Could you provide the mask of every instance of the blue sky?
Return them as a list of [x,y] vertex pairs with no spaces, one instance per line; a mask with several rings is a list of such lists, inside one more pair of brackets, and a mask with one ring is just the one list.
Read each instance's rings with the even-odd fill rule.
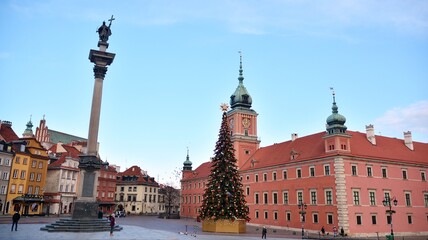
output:
[[104,83],[99,137],[101,157],[124,168],[137,164],[161,182],[171,182],[174,170],[182,167],[188,146],[194,169],[212,156],[221,121],[220,103],[228,102],[238,83],[239,51],[243,53],[244,83],[253,99],[253,109],[258,112],[258,133],[262,146],[289,140],[292,132],[303,136],[325,130],[325,120],[331,113],[331,86],[335,89],[339,112],[347,118],[346,124],[349,130],[365,132],[365,125],[374,124],[376,134],[403,139],[403,131],[412,131],[414,141],[428,142],[428,1],[376,1],[362,0],[298,1],[293,0],[239,1],[235,0],[215,1],[161,1],[128,1],[6,0],[0,2],[0,74],[2,102],[0,119],[12,121],[14,130],[21,136],[31,115],[35,130],[44,114],[49,128],[87,138],[94,80],[92,66],[88,59],[89,49],[97,49],[98,34],[94,31],[106,20],[114,15],[108,51],[116,54],[116,58],[108,70]]

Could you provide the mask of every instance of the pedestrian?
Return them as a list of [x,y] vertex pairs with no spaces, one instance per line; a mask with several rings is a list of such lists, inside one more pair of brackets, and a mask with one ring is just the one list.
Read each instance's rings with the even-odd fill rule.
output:
[[12,217],[12,221],[13,221],[11,230],[12,232],[15,225],[15,231],[17,231],[18,222],[20,218],[20,214],[16,211],[14,215]]
[[115,215],[113,214],[112,213],[109,219],[110,221],[110,236],[113,236],[113,232],[115,225]]
[[342,226],[340,232],[341,230],[341,236],[344,237],[345,235],[343,227]]
[[262,239],[266,239],[267,231],[266,226],[263,226],[262,233]]
[[326,235],[325,234],[325,229],[323,225],[321,229],[322,236]]
[[337,235],[337,230],[336,226],[333,227],[333,232],[335,238]]

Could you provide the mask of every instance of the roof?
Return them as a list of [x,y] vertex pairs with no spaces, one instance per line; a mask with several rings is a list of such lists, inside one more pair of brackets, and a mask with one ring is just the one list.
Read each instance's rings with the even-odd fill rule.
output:
[[80,137],[68,134],[53,130],[49,129],[48,128],[48,133],[50,136],[50,142],[55,143],[61,142],[64,143],[70,143],[74,141],[87,141],[87,139]]
[[[381,136],[376,136],[376,145],[372,145],[367,139],[365,133],[350,131],[346,132],[351,136],[350,153],[343,153],[341,154],[355,157],[368,158],[376,160],[387,160],[391,162],[401,163],[422,164],[428,164],[428,143],[413,142],[414,150],[410,150],[404,143],[404,140],[400,139]],[[281,143],[259,148],[244,164],[241,170],[247,170],[251,168],[252,163],[256,162],[256,168],[259,168],[278,165],[286,163],[297,162],[336,155],[336,152],[328,153],[325,152],[325,146],[323,137],[327,134],[324,132],[314,134]],[[297,158],[291,160],[290,155],[291,151],[297,154]]]
[[48,168],[60,167],[65,161],[66,159],[66,157],[70,157],[74,159],[79,159],[79,156],[80,152],[75,148],[74,147],[63,144],[62,147],[67,151],[62,153],[61,154],[58,160],[55,161],[50,164],[49,164]]
[[[134,165],[123,172],[118,173],[118,177],[117,184],[139,184],[150,185],[154,185],[158,186],[158,184],[154,179],[154,178],[148,175],[143,171],[142,171],[140,167]],[[123,180],[128,177],[130,178],[127,180]]]
[[19,138],[13,130],[12,127],[12,122],[6,121],[0,121],[0,139],[4,140],[7,142],[9,142],[19,140]]
[[[291,140],[259,148],[243,165],[239,171],[275,166],[295,162],[299,162],[337,155],[337,152],[326,153],[325,150],[324,136],[326,136],[326,131],[298,138],[293,141]],[[406,164],[428,164],[428,143],[424,143],[413,141],[414,150],[410,150],[404,143],[403,139],[394,138],[382,136],[376,136],[376,146],[367,140],[366,133],[351,131],[345,132],[350,135],[351,146],[351,152],[340,153],[349,156],[377,160],[384,160],[397,163]],[[190,180],[209,176],[211,167],[211,162],[205,162],[193,171],[195,173],[182,180]],[[293,151],[296,155],[296,158],[292,161],[290,155]],[[251,166],[255,163],[254,167]]]

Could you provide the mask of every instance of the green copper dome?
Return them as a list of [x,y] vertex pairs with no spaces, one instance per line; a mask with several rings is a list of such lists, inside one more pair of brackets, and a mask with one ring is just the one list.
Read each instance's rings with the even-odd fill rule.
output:
[[252,103],[252,99],[247,90],[243,84],[244,76],[243,78],[242,59],[242,54],[240,57],[240,63],[239,76],[238,78],[239,82],[238,86],[233,94],[231,95],[230,100],[230,104],[232,109],[237,108],[235,107],[247,108],[251,108]]
[[183,170],[192,170],[192,163],[189,159],[189,150],[187,150],[187,154],[186,159],[183,164]]
[[346,118],[342,115],[338,113],[338,108],[335,101],[335,95],[333,92],[333,99],[332,114],[328,117],[326,121],[327,125],[327,130],[328,134],[343,133],[345,133],[347,128],[344,124],[345,124],[346,120]]

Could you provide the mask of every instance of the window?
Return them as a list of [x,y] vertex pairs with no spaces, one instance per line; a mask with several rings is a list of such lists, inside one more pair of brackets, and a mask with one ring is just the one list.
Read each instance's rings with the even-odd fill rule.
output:
[[258,219],[259,217],[259,211],[257,209],[255,212],[255,218]]
[[297,178],[301,178],[302,177],[301,174],[301,169],[297,169]]
[[359,191],[354,190],[353,193],[353,199],[354,205],[360,205],[359,196]]
[[264,211],[264,219],[268,219],[268,211]]
[[368,177],[372,177],[372,167],[367,167],[367,175]]
[[327,213],[327,223],[329,224],[333,224],[333,214],[329,213]]
[[274,220],[278,220],[278,212],[276,211],[275,210],[273,214],[274,216],[273,215]]
[[15,159],[15,163],[18,164],[20,164],[20,157],[16,157]]
[[373,191],[369,191],[369,195],[370,205],[374,206],[376,205],[375,192]]
[[9,176],[9,172],[5,171],[2,173],[2,180],[8,180]]
[[273,204],[278,204],[278,193],[274,192],[273,195]]
[[42,175],[43,174],[39,173],[38,172],[36,181],[40,182],[41,180]]
[[259,204],[259,194],[257,193],[255,193],[255,204]]
[[425,207],[428,207],[428,194],[426,194],[428,193],[424,194],[424,202],[425,204],[424,203]]
[[39,161],[38,168],[41,169],[43,168],[43,162]]
[[291,212],[286,212],[286,219],[287,221],[291,221]]
[[325,191],[326,199],[326,205],[332,205],[332,192],[331,190],[327,190]]
[[412,216],[410,215],[407,216],[408,224],[412,224]]
[[297,191],[297,202],[301,204],[303,203],[303,192],[301,191]]
[[26,175],[26,171],[24,170],[21,171],[21,176],[20,177],[21,179],[25,179]]
[[352,173],[353,176],[357,176],[357,166],[356,165],[352,165],[351,167]]
[[18,174],[19,170],[18,169],[14,169],[13,173],[13,177],[14,179],[18,178]]
[[404,180],[407,180],[407,170],[402,170],[402,175]]
[[378,224],[377,223],[377,219],[376,215],[372,215],[371,218],[373,226],[374,225]]
[[286,180],[287,178],[287,172],[285,169],[283,172],[283,179]]
[[60,185],[60,190],[58,191],[63,192],[63,185]]
[[272,175],[272,180],[275,181],[276,181],[277,176],[276,172],[273,172]]
[[318,214],[317,213],[313,213],[312,219],[313,217],[313,223],[318,223]]
[[137,187],[135,185],[133,188],[133,192],[137,192]]
[[324,175],[329,176],[330,174],[330,165],[324,165]]
[[255,177],[255,182],[258,182],[258,174],[256,174]]
[[[288,190],[287,192],[283,192],[283,203],[286,205],[288,205],[289,200],[288,199]],[[426,200],[426,204],[428,204],[428,194],[426,195],[425,196]]]
[[387,178],[387,169],[386,168],[382,168],[381,172],[382,170],[382,176],[383,178]]
[[7,192],[7,188],[6,187],[8,186],[2,185],[0,188],[0,194],[6,194]]
[[15,193],[16,189],[16,185],[14,184],[12,184],[10,189],[10,193],[13,194]]
[[426,179],[425,172],[421,172],[421,179],[422,181],[426,181]]
[[248,196],[250,193],[250,188],[248,185],[246,188],[246,195]]
[[18,187],[18,194],[22,194],[23,192],[23,186],[21,183]]
[[37,162],[36,160],[32,160],[32,168],[36,168]]
[[10,166],[11,164],[11,160],[9,159],[5,159],[5,166]]
[[406,206],[411,206],[411,197],[410,193],[405,193],[405,198]]
[[[65,192],[68,192],[69,188],[69,185],[66,185],[65,190]],[[104,194],[103,196],[104,192],[102,192],[102,197],[104,197]]]
[[268,193],[264,193],[263,195],[264,199],[264,204],[268,204]]
[[263,181],[267,181],[267,173],[264,173],[263,176]]
[[132,191],[132,187],[128,187],[128,192],[131,192]]
[[357,225],[362,225],[362,216],[361,215],[357,215],[356,217],[356,221]]
[[317,195],[316,191],[312,191],[310,192],[311,194],[311,203],[312,205],[316,205],[317,203]]
[[23,158],[23,165],[27,165],[28,161],[28,158]]
[[30,173],[30,181],[34,181],[35,173],[31,172],[33,173]]
[[39,195],[39,193],[40,187],[38,186],[35,187],[35,192],[34,193],[35,195]]
[[309,168],[310,172],[310,176],[313,177],[315,176],[315,167],[311,167]]
[[248,175],[246,175],[246,180],[250,180],[250,176]]

